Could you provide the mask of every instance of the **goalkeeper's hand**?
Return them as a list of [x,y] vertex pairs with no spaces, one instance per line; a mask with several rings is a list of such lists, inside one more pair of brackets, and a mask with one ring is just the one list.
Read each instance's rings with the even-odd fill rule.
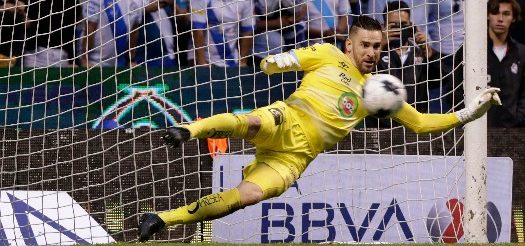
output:
[[478,118],[484,115],[489,109],[492,104],[498,105],[502,105],[501,101],[497,93],[500,92],[500,88],[496,88],[488,88],[483,91],[470,103],[463,109],[456,112],[457,117],[461,123],[465,124]]
[[298,61],[293,55],[288,52],[284,52],[286,53],[275,54],[277,55],[271,55],[267,58],[263,68],[265,71],[269,69],[268,68],[269,64],[274,64],[280,69],[292,68],[297,67],[295,68],[300,68],[300,65]]

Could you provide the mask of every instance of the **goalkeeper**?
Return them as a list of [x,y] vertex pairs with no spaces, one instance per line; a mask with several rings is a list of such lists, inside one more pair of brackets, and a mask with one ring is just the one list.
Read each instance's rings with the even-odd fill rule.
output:
[[[269,74],[291,71],[304,71],[304,76],[300,87],[284,101],[279,101],[246,114],[236,115],[228,113],[220,114],[180,127],[169,128],[164,138],[167,143],[176,147],[192,138],[216,138],[233,137],[250,140],[256,147],[255,160],[243,170],[244,180],[235,188],[226,191],[205,196],[190,204],[170,211],[161,212],[157,214],[149,213],[143,215],[139,227],[139,241],[146,241],[155,233],[167,226],[217,219],[232,213],[237,210],[270,198],[279,196],[298,179],[311,161],[323,150],[330,147],[345,137],[353,127],[366,117],[369,113],[364,109],[361,95],[363,84],[378,62],[383,35],[381,24],[370,17],[360,16],[352,23],[344,54],[331,44],[318,44],[267,57],[261,63],[261,70]],[[407,103],[392,117],[406,127],[418,133],[426,133],[444,131],[479,118],[488,110],[491,104],[500,104],[497,88],[490,88],[481,92],[477,98],[465,108],[457,112],[445,114],[422,114]]]

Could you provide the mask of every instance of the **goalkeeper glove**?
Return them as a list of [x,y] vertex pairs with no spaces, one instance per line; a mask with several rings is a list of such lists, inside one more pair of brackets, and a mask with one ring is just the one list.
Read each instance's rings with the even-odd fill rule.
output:
[[474,120],[484,115],[489,109],[492,104],[498,105],[502,105],[501,101],[497,93],[501,90],[498,88],[487,88],[482,92],[470,103],[463,109],[456,112],[457,117],[462,124],[465,124]]
[[270,55],[266,60],[266,64],[265,65],[264,70],[267,70],[268,66],[268,64],[276,64],[277,67],[281,69],[286,68],[291,68],[295,66],[295,67],[300,68],[300,64],[299,64],[297,59],[293,55],[288,52],[284,53],[282,53],[274,55]]

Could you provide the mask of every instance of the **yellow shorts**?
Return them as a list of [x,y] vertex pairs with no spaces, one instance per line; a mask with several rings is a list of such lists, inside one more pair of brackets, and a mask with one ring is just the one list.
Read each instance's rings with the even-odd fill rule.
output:
[[[268,106],[256,109],[246,115],[256,116],[261,119],[261,126],[254,138],[250,140],[256,147],[256,159],[244,169],[244,174],[245,180],[259,185],[265,193],[265,198],[269,198],[274,196],[278,196],[294,183],[300,176],[307,166],[314,158],[305,134],[296,120],[295,111],[289,107],[282,101],[278,101]],[[276,182],[269,178],[271,174],[271,170],[267,170],[266,165],[279,173],[283,181],[279,187],[273,187]],[[267,197],[267,193],[272,196]]]

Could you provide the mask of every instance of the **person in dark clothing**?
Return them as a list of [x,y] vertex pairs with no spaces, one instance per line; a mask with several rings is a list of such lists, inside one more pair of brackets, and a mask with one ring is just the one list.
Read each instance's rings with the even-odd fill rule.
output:
[[[510,32],[510,34],[514,39],[522,44],[525,44],[525,32],[522,31],[525,30],[525,10],[521,12],[520,20],[515,22],[511,27]],[[520,7],[521,9],[525,9],[525,0],[519,0]]]
[[[403,1],[388,2],[383,12],[385,36],[384,34],[383,47],[376,69],[376,73],[388,73],[400,79],[404,84],[407,91],[407,102],[416,108],[419,112],[437,113],[441,112],[432,112],[428,95],[430,89],[439,88],[441,82],[450,78],[443,76],[451,71],[439,62],[440,54],[427,45],[427,38],[425,34],[417,29],[411,20],[410,9],[407,3]],[[365,121],[364,127],[370,128],[383,127],[391,127],[400,125],[390,119],[375,119],[368,117]]]
[[510,26],[520,18],[521,9],[516,0],[489,0],[488,5],[488,61],[487,65],[490,78],[489,86],[501,88],[501,97],[503,105],[494,107],[488,111],[488,127],[508,127],[525,126],[525,45],[521,44],[517,42],[509,36],[509,32]]
[[409,5],[402,1],[389,2],[384,10],[384,24],[387,31],[386,39],[379,63],[377,69],[379,73],[387,71],[402,80],[407,90],[407,102],[413,105],[420,111],[425,112],[429,112],[428,90],[439,86],[439,82],[445,74],[450,73],[450,68],[446,67],[439,63],[440,54],[427,45],[427,38],[425,34],[417,29],[411,21]]
[[24,48],[23,66],[31,68],[37,67],[62,66],[70,66],[74,64],[75,57],[79,55],[74,53],[75,41],[76,21],[81,19],[81,10],[76,0],[70,0],[66,1],[60,0],[28,0],[27,14],[30,19],[35,20],[28,31]]
[[[184,27],[189,26],[188,2],[179,0],[149,0],[149,4],[144,7],[144,24],[140,26],[136,56],[137,63],[152,68],[178,68],[182,65],[187,66],[187,63],[179,64],[179,61],[186,61],[186,57],[179,58],[180,50],[185,49],[188,45],[187,33],[182,34],[181,26],[176,25],[183,23]],[[186,39],[186,43],[183,43],[178,40],[179,38]]]
[[26,3],[20,0],[16,1],[12,0],[10,1],[0,1],[0,67],[11,67],[15,65],[22,54],[24,43],[26,38],[25,33],[30,24],[26,11]]

